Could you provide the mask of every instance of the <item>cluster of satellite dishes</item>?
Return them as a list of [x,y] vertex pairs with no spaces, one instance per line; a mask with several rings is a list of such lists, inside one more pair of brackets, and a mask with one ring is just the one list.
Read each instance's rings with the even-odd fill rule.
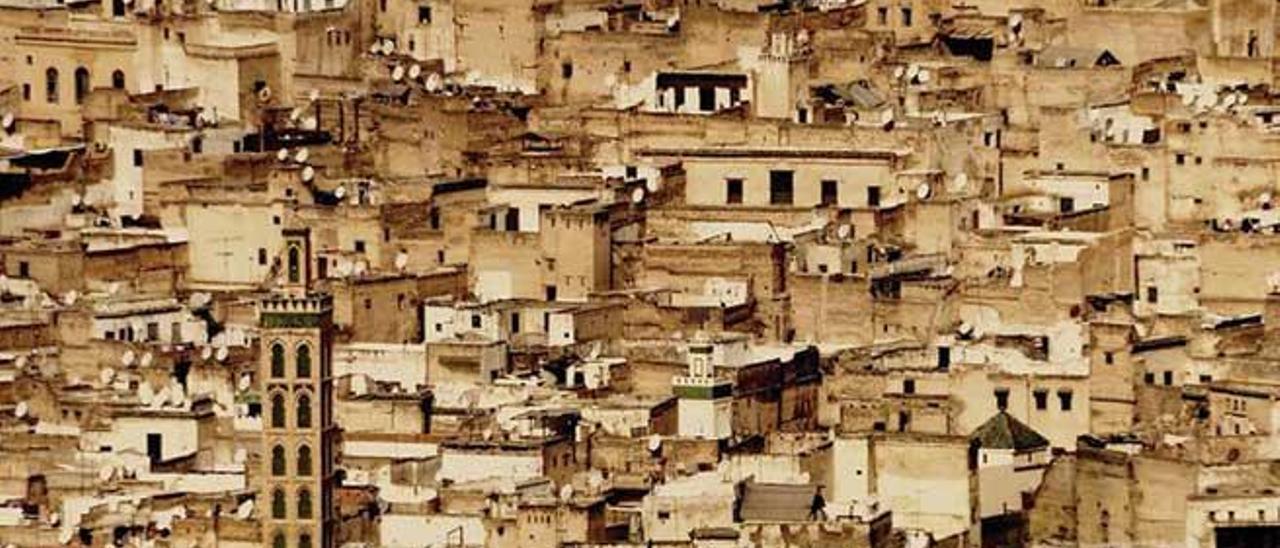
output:
[[643,185],[637,186],[632,189],[630,197],[630,201],[636,205],[640,205],[647,199],[648,195],[656,193],[661,190],[662,186],[660,180],[652,178],[646,178]]
[[929,82],[931,75],[929,69],[921,67],[915,64],[911,64],[904,67],[900,66],[894,69],[893,75],[894,79],[901,80],[909,84],[924,84]]
[[155,410],[166,408],[187,408],[190,404],[185,388],[173,378],[168,385],[156,390],[151,386],[150,382],[144,381],[139,384],[137,391],[138,400],[150,409]]
[[[390,77],[394,82],[413,81],[422,83],[427,91],[432,93],[442,90],[444,86],[441,76],[437,73],[424,74],[424,70],[420,64],[403,65],[395,62],[391,67]],[[375,56],[391,56],[396,54],[396,44],[394,40],[387,38],[370,44],[369,53]]]
[[229,350],[227,346],[223,345],[218,345],[214,346],[205,346],[201,348],[200,356],[201,360],[207,362],[213,360],[223,364],[229,357]]
[[1221,113],[1234,112],[1239,107],[1243,106],[1248,102],[1249,98],[1245,92],[1229,86],[1216,87],[1211,85],[1180,83],[1176,88],[1183,105],[1197,113],[1205,113],[1211,110]]
[[[140,356],[131,349],[127,349],[121,356],[120,361],[121,366],[125,368],[131,368],[135,366],[146,369],[154,362],[154,356],[150,351],[145,352]],[[109,368],[103,371],[104,377],[111,370]],[[110,379],[104,378],[104,383],[110,382]],[[112,378],[114,378],[114,372],[112,372]]]
[[300,176],[304,183],[309,183],[314,180],[316,173],[315,168],[307,163],[309,159],[309,150],[305,147],[299,147],[295,152],[291,153],[287,147],[283,147],[277,151],[277,160],[283,163],[293,162],[303,166]]

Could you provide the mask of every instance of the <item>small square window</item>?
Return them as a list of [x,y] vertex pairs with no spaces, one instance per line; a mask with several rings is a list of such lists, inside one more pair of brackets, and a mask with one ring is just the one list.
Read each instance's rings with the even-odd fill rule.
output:
[[903,384],[903,394],[915,394],[915,379],[904,379]]
[[356,240],[354,243],[354,248],[355,252],[360,253],[364,253],[366,250],[366,246],[364,240]]

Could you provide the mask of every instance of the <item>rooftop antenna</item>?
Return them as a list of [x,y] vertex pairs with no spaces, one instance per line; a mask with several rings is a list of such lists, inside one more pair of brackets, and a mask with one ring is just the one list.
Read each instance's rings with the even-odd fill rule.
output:
[[258,91],[257,95],[258,99],[263,102],[270,101],[272,94],[270,87],[265,85]]
[[384,39],[382,43],[382,53],[385,55],[391,55],[395,53],[395,44],[393,40],[389,39]]

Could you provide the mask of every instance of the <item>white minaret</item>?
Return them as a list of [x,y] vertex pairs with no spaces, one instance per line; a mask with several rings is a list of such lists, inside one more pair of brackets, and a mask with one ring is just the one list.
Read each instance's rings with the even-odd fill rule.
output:
[[714,344],[707,342],[692,342],[688,348],[688,375],[674,377],[673,390],[678,399],[678,430],[681,437],[712,439],[726,439],[732,435],[732,382],[716,378],[713,356]]
[[806,91],[808,70],[811,54],[807,32],[803,31],[796,33],[780,31],[770,34],[768,42],[758,58],[754,86],[755,95],[754,102],[756,116],[763,118],[788,119],[798,121],[798,107],[807,100]]

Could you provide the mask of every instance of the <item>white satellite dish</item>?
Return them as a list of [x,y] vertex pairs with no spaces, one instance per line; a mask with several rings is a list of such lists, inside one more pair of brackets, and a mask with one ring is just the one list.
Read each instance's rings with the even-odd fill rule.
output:
[[1018,13],[1014,13],[1009,16],[1008,21],[1008,25],[1012,28],[1016,27],[1022,23],[1023,19],[1022,14]]
[[572,499],[574,493],[574,489],[572,484],[566,484],[561,487],[559,492],[559,496],[562,501],[568,501]]
[[1271,192],[1265,192],[1260,195],[1258,200],[1260,205],[1270,205],[1271,201],[1272,201],[1273,197]]
[[16,417],[20,419],[24,418],[28,415],[29,411],[29,404],[25,401],[19,401],[15,407],[14,413]]
[[1235,105],[1238,99],[1236,94],[1227,94],[1222,97],[1222,105],[1225,107],[1231,107]]
[[957,189],[963,189],[967,187],[968,178],[966,173],[958,173],[953,179],[954,184]]
[[837,227],[837,237],[843,240],[848,239],[851,233],[851,226],[846,224],[842,224]]
[[419,79],[422,73],[422,67],[418,64],[413,64],[408,70],[408,78],[415,80]]
[[916,65],[912,64],[907,69],[905,75],[909,79],[915,79],[920,72],[920,68]]
[[119,291],[121,286],[119,282],[113,281],[107,286],[107,291],[109,295],[116,295]]
[[927,83],[930,78],[930,72],[926,69],[922,69],[918,72],[917,77],[918,81],[922,83]]
[[212,357],[213,351],[211,347],[206,346],[201,349],[200,356],[202,360],[207,361]]
[[139,361],[139,366],[145,368],[150,366],[154,359],[154,357],[152,353],[148,351],[143,354]]
[[931,197],[932,193],[931,185],[927,182],[923,182],[916,188],[916,194],[917,198],[921,201],[926,200]]
[[405,74],[405,70],[403,66],[396,64],[393,69],[391,76],[393,81],[400,82],[404,78]]
[[258,91],[257,96],[260,101],[266,101],[270,100],[272,94],[271,90],[269,86],[264,86]]
[[15,367],[20,370],[24,369],[28,362],[28,357],[25,355],[19,355],[15,360]]
[[114,380],[116,373],[114,369],[108,367],[101,370],[100,375],[100,379],[101,383],[105,385],[110,384]]
[[656,452],[661,449],[662,443],[662,438],[659,434],[655,433],[649,436],[647,443],[647,447],[650,452]]
[[73,207],[77,207],[84,204],[84,196],[78,193],[74,193],[71,199]]
[[432,72],[427,78],[425,84],[426,89],[431,92],[435,92],[441,89],[443,84],[441,76],[437,73]]
[[8,130],[13,128],[16,122],[14,114],[10,112],[6,112],[3,116],[3,118],[0,122],[4,129]]
[[122,365],[128,367],[134,364],[136,356],[133,350],[129,349],[122,355],[120,360]]
[[240,391],[244,391],[249,389],[251,385],[251,377],[248,375],[241,375],[237,383],[237,386]]
[[395,260],[395,267],[399,270],[404,270],[409,262],[409,256],[405,251],[401,251],[396,254]]
[[905,73],[906,68],[899,66],[894,68],[893,75],[893,79],[902,79]]
[[315,169],[310,165],[304,167],[301,173],[301,178],[303,182],[311,182],[315,177]]
[[283,162],[288,160],[290,154],[288,148],[282,148],[277,151],[276,156],[277,160]]
[[639,204],[643,202],[645,197],[645,189],[642,187],[636,187],[631,191],[630,199],[633,204]]
[[289,117],[290,121],[297,122],[302,116],[304,112],[301,107],[296,107],[291,110]]
[[171,395],[168,387],[166,386],[157,391],[154,396],[151,403],[151,408],[159,408],[164,406],[169,402]]
[[336,199],[341,200],[345,197],[346,193],[345,186],[340,185],[334,190],[333,194]]
[[229,355],[228,348],[224,346],[217,349],[215,355],[215,359],[219,362],[225,362]]
[[114,478],[115,474],[115,469],[112,465],[107,465],[100,468],[98,475],[98,480],[101,482],[109,482]]
[[62,299],[63,304],[67,306],[72,306],[76,303],[79,296],[78,292],[76,290],[72,289],[63,294]]
[[149,382],[145,381],[140,383],[137,393],[139,400],[143,405],[150,405],[154,401],[155,395],[154,391]]
[[384,39],[382,43],[382,53],[385,55],[392,55],[395,51],[395,44],[393,40],[389,39]]
[[295,162],[302,164],[306,163],[309,158],[309,150],[303,146],[301,149],[300,147],[294,156]]
[[381,48],[379,43],[370,44],[369,51],[370,54],[377,55],[381,53]]
[[662,185],[661,181],[655,178],[646,178],[645,183],[645,189],[650,193],[655,193],[661,190]]
[[314,117],[309,116],[302,119],[300,123],[300,126],[302,129],[312,131],[318,129],[318,120]]
[[309,101],[314,102],[319,100],[321,95],[320,91],[317,89],[311,89],[308,95]]

